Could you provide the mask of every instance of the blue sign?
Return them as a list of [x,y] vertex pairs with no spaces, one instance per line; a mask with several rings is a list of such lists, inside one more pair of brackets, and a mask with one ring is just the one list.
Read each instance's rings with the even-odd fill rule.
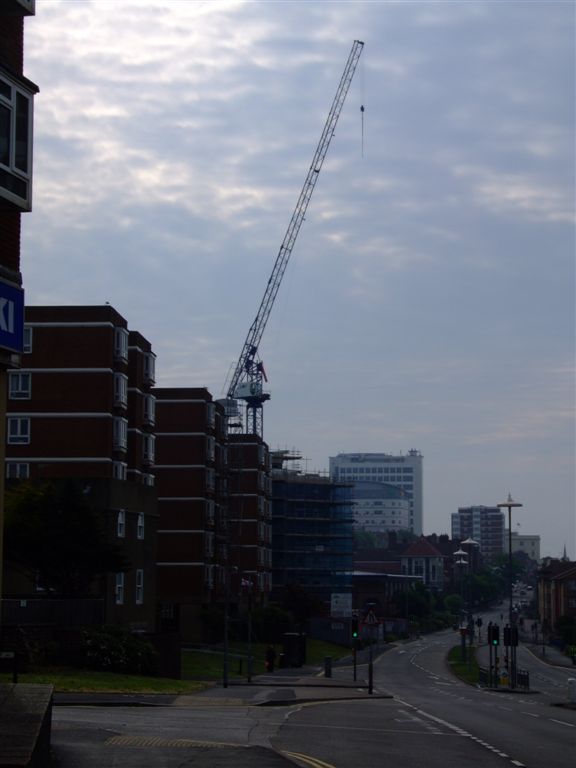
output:
[[4,282],[0,281],[0,349],[8,350],[13,352],[22,353],[23,349],[24,323],[24,292],[22,289]]

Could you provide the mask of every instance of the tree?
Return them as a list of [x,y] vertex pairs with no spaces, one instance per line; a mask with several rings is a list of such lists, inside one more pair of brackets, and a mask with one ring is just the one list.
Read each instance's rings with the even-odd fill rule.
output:
[[279,607],[293,616],[296,626],[301,629],[305,627],[310,619],[314,616],[320,615],[322,611],[322,603],[318,598],[311,594],[300,584],[287,584],[278,591],[276,602]]
[[49,484],[38,486],[28,483],[22,483],[9,490],[6,495],[5,558],[15,567],[49,591],[65,597],[80,596],[88,594],[95,578],[103,573],[124,571],[128,569],[128,564],[120,547],[106,543],[101,516],[87,504],[80,491],[70,481],[61,485]]

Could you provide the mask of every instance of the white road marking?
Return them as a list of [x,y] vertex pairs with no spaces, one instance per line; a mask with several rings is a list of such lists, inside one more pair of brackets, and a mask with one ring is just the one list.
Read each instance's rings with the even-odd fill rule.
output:
[[574,724],[568,723],[564,721],[557,720],[553,718],[550,718],[551,721],[556,723],[564,725],[568,727],[572,727],[572,728],[576,727]]

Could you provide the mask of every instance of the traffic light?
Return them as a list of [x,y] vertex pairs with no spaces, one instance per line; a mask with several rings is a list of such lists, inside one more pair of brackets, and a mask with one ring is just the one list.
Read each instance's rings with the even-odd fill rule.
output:
[[499,646],[499,625],[492,625],[488,627],[488,638],[490,646],[495,646],[495,647]]
[[359,621],[357,616],[353,616],[352,619],[351,627],[352,639],[354,640],[358,639],[359,633]]

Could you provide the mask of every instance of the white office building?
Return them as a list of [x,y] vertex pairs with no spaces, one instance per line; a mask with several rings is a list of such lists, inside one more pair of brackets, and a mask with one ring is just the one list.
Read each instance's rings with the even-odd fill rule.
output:
[[365,481],[356,481],[353,486],[352,495],[354,522],[354,528],[358,530],[381,533],[392,531],[410,530],[410,512],[411,496],[401,489],[386,483]]
[[382,453],[342,453],[329,459],[330,475],[333,480],[339,482],[357,482],[384,483],[395,486],[404,492],[404,498],[409,499],[409,512],[406,526],[402,521],[402,527],[410,530],[419,536],[423,533],[423,456],[418,450],[411,450],[406,454],[397,455]]

